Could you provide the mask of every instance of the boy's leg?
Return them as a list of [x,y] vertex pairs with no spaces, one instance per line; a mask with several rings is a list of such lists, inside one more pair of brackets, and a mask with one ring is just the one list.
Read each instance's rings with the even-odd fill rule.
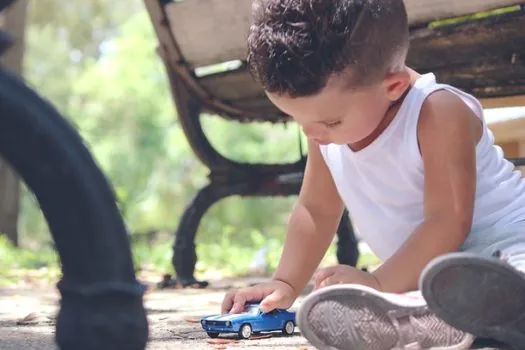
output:
[[458,328],[471,333],[478,337],[492,338],[517,348],[523,348],[525,344],[525,273],[525,254],[511,254],[507,256],[503,250],[501,256],[485,257],[469,253],[452,253],[435,259],[426,267],[421,276],[420,283],[420,289],[431,310],[448,323]]
[[366,287],[354,285],[337,285],[322,289],[309,295],[303,302],[299,309],[297,316],[297,322],[302,334],[318,349],[335,350],[357,350],[424,349],[457,350],[468,349],[474,340],[473,336],[453,328],[438,318],[429,311],[423,298],[419,294],[403,295],[382,293]]

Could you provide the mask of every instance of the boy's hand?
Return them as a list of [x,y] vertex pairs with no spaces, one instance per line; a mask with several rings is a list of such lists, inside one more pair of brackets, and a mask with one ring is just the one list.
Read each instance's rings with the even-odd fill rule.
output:
[[287,309],[291,307],[298,295],[294,289],[290,285],[282,281],[274,280],[269,282],[260,284],[252,287],[229,291],[226,295],[222,303],[221,309],[222,313],[239,313],[244,311],[246,302],[260,302],[260,307],[261,311],[266,313],[278,308]]
[[313,277],[314,286],[314,290],[331,285],[338,284],[358,284],[367,286],[377,290],[381,290],[378,280],[371,273],[365,272],[347,265],[337,265],[325,268],[324,268],[316,272]]

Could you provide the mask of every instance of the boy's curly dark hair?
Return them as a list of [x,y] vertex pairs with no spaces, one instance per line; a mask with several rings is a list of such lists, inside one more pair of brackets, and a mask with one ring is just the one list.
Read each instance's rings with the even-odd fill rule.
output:
[[324,88],[329,78],[341,74],[346,74],[349,86],[356,87],[376,82],[396,65],[404,64],[408,47],[408,24],[406,11],[403,0],[253,0],[253,20],[248,39],[248,66],[254,78],[260,82],[268,92],[288,95],[294,97],[314,95]]

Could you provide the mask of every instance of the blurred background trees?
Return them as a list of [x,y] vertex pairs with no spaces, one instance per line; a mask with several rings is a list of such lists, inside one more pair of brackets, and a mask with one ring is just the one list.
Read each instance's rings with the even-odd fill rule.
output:
[[[179,218],[190,199],[206,182],[207,170],[193,154],[178,123],[164,68],[156,53],[157,41],[147,14],[140,0],[110,2],[101,0],[78,2],[51,0],[29,1],[27,17],[24,78],[56,106],[78,129],[116,190],[121,211],[133,236],[133,247],[137,264],[152,264],[161,269],[170,270],[171,246]],[[267,247],[271,266],[276,264],[293,198],[250,199],[229,198],[212,207],[203,220],[198,235],[199,271],[213,271],[220,268],[229,272],[243,272],[260,249]],[[214,116],[203,116],[204,128],[212,143],[222,153],[236,160],[252,162],[281,162],[297,160],[300,155],[297,125],[243,124],[229,122]],[[22,185],[19,224],[20,245],[42,257],[51,244],[47,226],[31,193]],[[38,258],[27,258],[38,266]],[[12,264],[24,264],[13,258]]]

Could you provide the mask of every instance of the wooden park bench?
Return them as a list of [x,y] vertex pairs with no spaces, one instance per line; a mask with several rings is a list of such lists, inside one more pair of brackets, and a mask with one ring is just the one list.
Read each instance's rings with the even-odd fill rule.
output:
[[[179,281],[184,285],[196,283],[200,286],[207,285],[194,279],[193,275],[196,259],[194,239],[202,216],[211,205],[222,198],[233,195],[248,196],[282,196],[298,194],[305,162],[304,157],[291,164],[244,164],[226,158],[214,149],[204,135],[199,117],[203,111],[241,122],[265,121],[275,123],[287,122],[291,119],[275,108],[266,97],[261,86],[250,75],[246,66],[246,40],[251,20],[251,0],[144,0],[159,41],[158,53],[165,64],[181,124],[195,154],[210,170],[209,183],[197,194],[184,213],[176,233],[173,262]],[[407,63],[421,73],[433,72],[441,82],[452,84],[480,98],[485,107],[500,107],[514,105],[525,105],[525,1],[511,0],[405,0],[411,29],[411,47]],[[342,223],[339,232],[339,241],[350,241],[338,248],[356,250],[346,244],[356,245],[350,223]]]

